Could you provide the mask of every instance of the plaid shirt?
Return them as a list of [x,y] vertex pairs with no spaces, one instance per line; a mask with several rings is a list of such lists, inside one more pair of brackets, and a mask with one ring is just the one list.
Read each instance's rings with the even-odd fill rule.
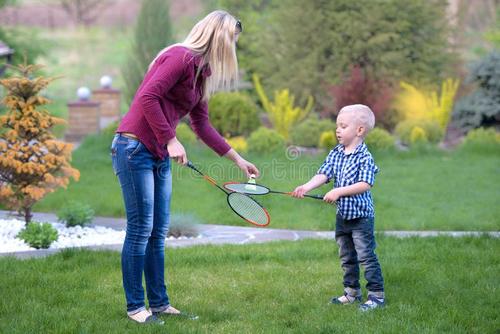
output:
[[[332,149],[324,162],[316,174],[324,174],[328,179],[327,183],[334,178],[334,187],[336,188],[348,186],[360,182],[365,182],[373,186],[375,179],[375,175],[379,170],[374,161],[365,143],[361,143],[351,154],[345,154],[343,145],[338,145]],[[374,217],[374,209],[373,202],[370,190],[363,193],[339,198],[337,202],[337,213],[347,220],[362,217]]]

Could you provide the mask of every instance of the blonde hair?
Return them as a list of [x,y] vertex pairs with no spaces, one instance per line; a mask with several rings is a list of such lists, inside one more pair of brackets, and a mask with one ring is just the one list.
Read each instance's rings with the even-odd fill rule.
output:
[[175,46],[182,46],[188,48],[196,55],[202,57],[201,62],[195,77],[195,85],[199,77],[202,68],[204,64],[209,64],[211,73],[205,80],[203,89],[204,93],[204,99],[208,99],[212,93],[220,89],[229,90],[234,87],[238,79],[238,64],[236,54],[236,37],[237,33],[241,32],[241,25],[237,26],[238,21],[226,11],[216,10],[209,14],[194,26],[184,41],[167,47],[161,50],[149,66],[149,70],[156,60],[166,51]]
[[345,106],[339,111],[339,115],[346,112],[352,113],[358,122],[366,127],[367,132],[373,129],[375,125],[375,117],[373,112],[368,106],[360,104],[351,105]]

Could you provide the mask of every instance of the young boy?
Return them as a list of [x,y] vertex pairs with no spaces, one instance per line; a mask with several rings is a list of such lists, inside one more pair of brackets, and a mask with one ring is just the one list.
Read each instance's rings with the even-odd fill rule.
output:
[[368,297],[366,302],[360,305],[360,309],[364,311],[384,306],[384,284],[380,265],[374,251],[376,246],[374,234],[374,208],[370,190],[374,183],[374,179],[378,169],[366,145],[363,141],[368,132],[374,127],[375,121],[374,115],[370,108],[364,105],[357,104],[347,106],[341,109],[337,117],[337,125],[336,134],[339,144],[332,149],[315,176],[306,183],[296,188],[292,193],[293,197],[301,198],[308,192],[334,179],[334,189],[325,194],[324,201],[337,204],[335,237],[339,247],[339,254],[344,274],[344,295],[332,298],[331,303],[345,305],[361,301],[362,296],[359,281],[359,262],[364,267],[367,283]]

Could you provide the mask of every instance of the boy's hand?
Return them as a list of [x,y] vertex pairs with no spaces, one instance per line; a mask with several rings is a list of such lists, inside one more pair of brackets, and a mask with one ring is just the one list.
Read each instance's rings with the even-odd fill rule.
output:
[[291,196],[298,198],[303,198],[305,194],[310,190],[308,189],[307,189],[305,185],[301,185],[301,186],[296,187],[294,191],[291,194]]
[[336,202],[338,200],[340,196],[340,192],[338,188],[337,188],[330,191],[325,195],[323,199],[325,202],[332,203]]

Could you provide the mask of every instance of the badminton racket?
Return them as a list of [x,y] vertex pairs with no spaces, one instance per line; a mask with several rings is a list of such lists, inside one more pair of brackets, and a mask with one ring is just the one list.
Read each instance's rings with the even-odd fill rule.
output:
[[191,161],[187,161],[187,166],[203,177],[207,181],[222,191],[227,195],[227,202],[229,206],[235,213],[246,221],[252,224],[260,227],[264,227],[270,224],[270,216],[266,209],[260,205],[257,201],[243,193],[239,192],[228,192],[222,187],[218,185],[216,181],[196,168]]
[[[291,196],[291,192],[274,191],[267,187],[262,185],[251,183],[246,183],[228,182],[223,184],[224,188],[230,191],[235,192],[251,195],[263,195],[271,193],[280,194]],[[323,200],[324,195],[304,195],[304,197],[312,198],[314,199]]]

